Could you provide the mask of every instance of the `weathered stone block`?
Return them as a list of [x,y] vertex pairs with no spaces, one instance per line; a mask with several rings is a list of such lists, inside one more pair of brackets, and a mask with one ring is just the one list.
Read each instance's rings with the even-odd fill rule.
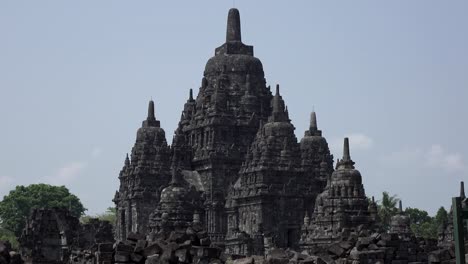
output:
[[369,250],[377,250],[380,248],[375,244],[370,244],[368,247]]
[[210,246],[211,242],[210,238],[209,237],[205,237],[205,238],[200,239],[200,245],[203,246]]
[[281,259],[289,259],[289,257],[286,251],[282,249],[276,248],[272,250],[271,250],[269,254],[269,257]]
[[114,244],[114,250],[117,251],[128,252],[132,252],[134,251],[134,247],[132,245],[124,243],[125,242],[119,241]]
[[95,255],[97,262],[100,263],[106,261],[111,261],[113,256],[113,252],[96,252]]
[[127,236],[127,240],[133,241],[135,242],[139,240],[145,240],[146,238],[147,237],[143,234],[140,234],[132,232],[129,232]]
[[285,258],[287,259],[278,258],[270,257],[271,256],[267,257],[266,262],[264,263],[269,264],[285,264],[289,263],[289,259]]
[[253,258],[251,257],[247,257],[249,258],[234,259],[236,260],[232,261],[232,264],[254,264],[255,262]]
[[406,260],[392,260],[391,264],[406,264],[409,262]]
[[117,262],[129,262],[130,260],[130,254],[129,252],[121,251],[116,251],[114,255],[114,261]]
[[196,251],[196,255],[201,258],[201,257],[216,258],[219,256],[220,252],[221,251],[217,248],[209,247],[199,247],[193,246],[195,247],[191,247]]
[[197,235],[199,239],[200,239],[208,237],[208,235],[206,231],[202,230],[203,231],[197,232]]
[[160,255],[158,254],[153,254],[155,255],[151,255],[146,258],[145,264],[159,264],[160,262],[159,263]]
[[328,252],[338,257],[340,257],[344,256],[345,252],[346,252],[338,243],[334,243],[328,247]]
[[111,243],[99,243],[98,246],[98,251],[103,252],[112,252],[113,250],[113,244]]
[[143,256],[147,257],[156,255],[160,256],[158,255],[162,254],[162,249],[160,245],[161,244],[156,243],[152,243],[145,248],[144,248],[143,252]]
[[138,240],[135,246],[134,251],[135,252],[142,252],[147,245],[147,241],[145,240]]
[[136,253],[131,253],[130,256],[131,261],[136,262],[134,263],[138,263],[143,262],[141,261],[145,258],[141,255]]
[[351,249],[353,246],[353,244],[348,241],[341,241],[340,243],[339,241],[339,246],[345,250],[347,251]]
[[190,238],[189,237],[184,231],[184,233],[180,232],[173,232],[175,231],[171,232],[168,240],[174,242],[178,243],[182,243]]
[[190,259],[189,250],[185,249],[179,249],[175,251],[175,256],[178,260],[180,262],[185,263],[189,263],[190,261]]

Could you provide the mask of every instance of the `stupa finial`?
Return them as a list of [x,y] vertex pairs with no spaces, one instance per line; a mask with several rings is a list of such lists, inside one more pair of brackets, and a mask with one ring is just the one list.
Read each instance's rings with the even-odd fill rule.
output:
[[342,161],[347,161],[351,160],[350,154],[349,143],[349,138],[345,137],[347,138],[344,138],[343,155]]
[[147,120],[156,120],[155,115],[155,111],[154,102],[152,99],[149,101],[148,112]]
[[235,8],[232,8],[229,10],[227,24],[226,38],[226,42],[236,41],[241,42],[241,30],[240,17],[239,10]]
[[314,110],[311,114],[310,119],[310,130],[314,130],[314,131],[318,129],[317,124],[317,119],[315,111]]
[[466,198],[465,193],[464,183],[462,180],[460,183],[460,196],[463,200],[464,199]]

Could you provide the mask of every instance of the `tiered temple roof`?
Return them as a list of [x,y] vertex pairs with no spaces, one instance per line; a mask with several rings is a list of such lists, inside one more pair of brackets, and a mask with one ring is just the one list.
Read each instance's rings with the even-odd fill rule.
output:
[[161,188],[167,185],[170,180],[169,166],[170,164],[170,149],[166,141],[165,132],[160,126],[160,121],[156,119],[154,109],[154,102],[151,100],[148,107],[148,116],[142,123],[142,127],[138,129],[137,134],[136,141],[131,153],[131,158],[127,156],[125,160],[124,166],[119,175],[120,185],[119,191],[115,193],[114,201],[116,204],[117,213],[116,234],[116,239],[125,239],[127,234],[130,232],[147,233],[148,229],[148,223],[149,215],[155,208],[159,200]]
[[369,210],[369,203],[365,193],[360,172],[354,168],[354,163],[350,157],[349,144],[349,139],[345,138],[344,143],[343,158],[337,162],[336,170],[334,171],[323,192],[317,196],[315,208],[309,223],[304,224],[301,244],[317,245],[330,243],[335,241],[339,241],[361,228],[371,229],[376,216],[370,214]]

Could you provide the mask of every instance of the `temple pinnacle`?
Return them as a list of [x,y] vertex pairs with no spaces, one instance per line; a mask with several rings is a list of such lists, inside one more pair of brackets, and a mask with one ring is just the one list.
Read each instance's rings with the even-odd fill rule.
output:
[[148,108],[148,115],[147,120],[156,120],[155,115],[154,105],[154,101],[152,100],[150,100]]
[[402,205],[402,201],[400,199],[399,202],[399,212],[402,213],[403,211]]
[[465,194],[464,183],[462,180],[460,183],[460,197],[461,199],[465,199],[466,198]]
[[276,92],[275,96],[279,96],[280,94],[280,90],[279,92],[280,88],[279,84],[278,83],[276,86]]
[[342,159],[343,161],[347,161],[351,160],[350,153],[349,144],[349,140],[346,136],[346,138],[344,138],[343,157]]
[[190,88],[189,95],[189,101],[193,101],[193,90],[194,89]]
[[226,38],[226,42],[236,41],[241,42],[241,30],[240,17],[239,10],[235,8],[232,8],[229,10],[227,24]]
[[311,132],[313,129],[314,131],[318,129],[317,124],[317,120],[315,111],[314,110],[311,114],[310,119],[310,128]]
[[172,171],[171,184],[176,184],[176,185],[180,183],[180,181],[178,173],[178,167],[179,165],[177,151],[178,150],[174,149],[174,153],[172,159]]
[[126,154],[125,165],[128,166],[130,165],[130,161],[128,153]]

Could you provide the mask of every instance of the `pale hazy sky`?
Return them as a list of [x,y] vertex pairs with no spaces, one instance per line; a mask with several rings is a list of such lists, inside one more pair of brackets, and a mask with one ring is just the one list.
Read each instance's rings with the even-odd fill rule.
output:
[[[319,127],[330,143],[335,159],[341,157],[342,138],[349,135],[351,143],[351,155],[362,175],[367,194],[378,199],[385,190],[402,198],[404,206],[423,208],[433,214],[440,205],[448,206],[451,197],[458,194],[460,180],[468,181],[468,50],[468,1],[393,0],[389,1],[362,0],[350,1],[297,1],[237,0],[235,6],[240,9],[244,43],[255,46],[255,55],[262,60],[268,85],[279,83],[299,140],[308,126],[309,113],[315,106]],[[214,54],[214,49],[224,42],[226,17],[232,1],[207,0],[195,1],[126,1],[122,0],[38,1],[0,1],[0,196],[4,195],[16,185],[42,182],[65,185],[81,199],[90,214],[98,213],[113,205],[111,201],[118,186],[118,173],[122,167],[125,155],[133,146],[136,133],[146,115],[147,102],[152,97],[156,104],[156,114],[170,142],[189,89],[194,88],[197,95],[206,61]]]

